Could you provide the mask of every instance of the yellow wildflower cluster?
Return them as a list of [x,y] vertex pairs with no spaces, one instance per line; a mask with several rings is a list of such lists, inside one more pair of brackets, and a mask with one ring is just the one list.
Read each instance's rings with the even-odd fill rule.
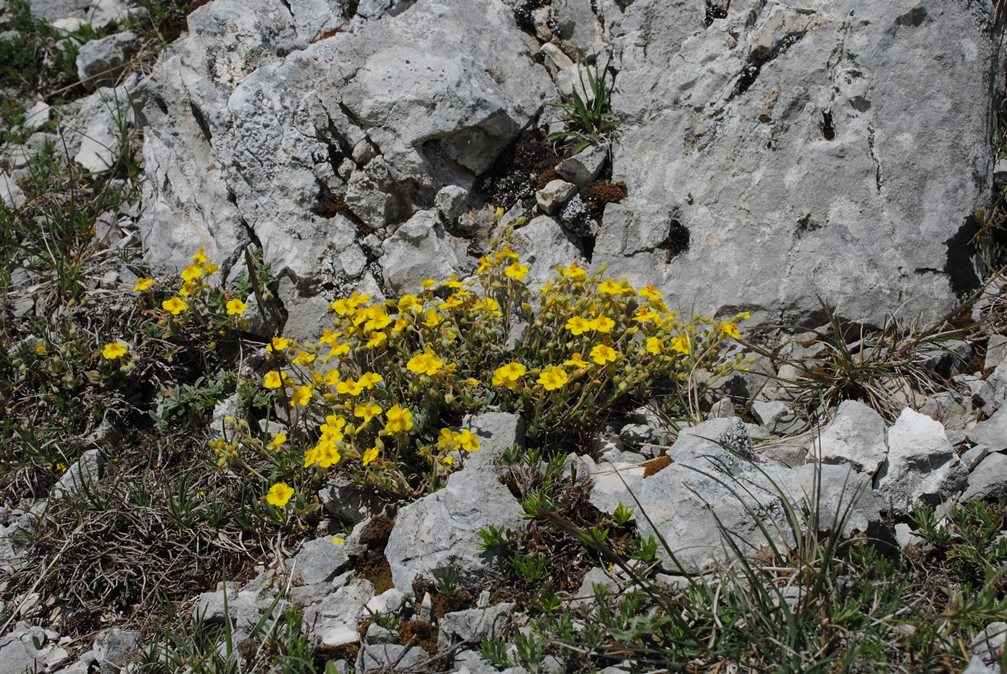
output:
[[554,278],[542,288],[529,288],[525,281],[530,270],[506,244],[480,259],[477,274],[468,279],[425,280],[418,291],[393,300],[357,293],[331,302],[332,323],[317,340],[300,342],[277,336],[264,346],[269,365],[259,385],[271,393],[288,426],[289,441],[304,454],[290,471],[345,471],[377,487],[403,495],[433,490],[464,454],[478,449],[478,438],[457,423],[467,414],[490,409],[514,410],[525,417],[532,442],[572,433],[655,390],[687,386],[695,375],[724,375],[741,363],[740,358],[719,364],[720,345],[726,338],[740,339],[737,323],[745,313],[722,322],[701,316],[682,321],[653,286],[636,288],[625,279],[608,278],[575,265],[557,268]]

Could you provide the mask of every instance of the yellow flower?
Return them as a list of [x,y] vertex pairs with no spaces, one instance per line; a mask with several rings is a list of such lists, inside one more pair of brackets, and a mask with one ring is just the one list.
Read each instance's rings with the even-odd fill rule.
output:
[[638,291],[638,295],[647,299],[654,300],[661,300],[662,296],[660,292],[651,284],[642,288]]
[[203,269],[199,266],[195,264],[185,267],[181,273],[181,278],[186,282],[191,282],[203,275]]
[[34,349],[35,353],[39,356],[43,356],[46,354],[47,348],[45,344],[40,342],[40,343],[35,344]]
[[361,386],[362,386],[366,389],[369,389],[384,380],[381,375],[374,372],[365,372],[358,380]]
[[600,344],[593,347],[590,353],[591,358],[597,365],[604,365],[609,362],[614,362],[618,356],[617,352],[607,345]]
[[284,373],[274,370],[266,373],[264,376],[263,384],[266,389],[276,389],[281,387],[286,381],[288,376]]
[[344,395],[348,395],[352,397],[358,396],[364,390],[364,386],[360,382],[352,380],[347,380],[341,381],[337,384],[337,393]]
[[190,257],[196,265],[201,265],[207,262],[207,258],[203,247],[200,247],[196,254]]
[[294,490],[284,482],[273,484],[269,490],[266,497],[267,502],[272,505],[278,507],[282,507],[286,505],[294,494]]
[[371,403],[372,404],[363,404],[355,406],[353,412],[354,416],[362,419],[364,423],[368,423],[376,416],[381,413],[382,409],[379,405]]
[[290,340],[281,336],[274,336],[269,344],[267,344],[266,349],[268,352],[285,351],[291,344]]
[[283,445],[287,440],[286,434],[282,433],[278,433],[274,435],[272,440],[267,446],[272,449],[276,449]]
[[349,344],[345,343],[341,343],[332,347],[329,353],[329,357],[336,357],[345,355],[349,353],[350,349]]
[[121,343],[117,342],[112,342],[104,345],[101,354],[106,360],[115,360],[120,358],[127,353],[127,347]]
[[343,430],[346,425],[346,419],[337,415],[326,415],[325,422],[320,425],[319,428],[323,441],[332,442],[343,440]]
[[687,333],[681,333],[674,341],[671,346],[672,350],[688,355],[691,353],[691,349],[689,337]]
[[597,332],[606,333],[610,332],[615,325],[614,320],[604,315],[600,315],[589,322],[590,327]]
[[356,307],[350,299],[346,298],[342,298],[333,302],[328,305],[329,310],[333,311],[342,317],[354,313]]
[[153,279],[147,278],[139,277],[133,289],[136,292],[144,292],[148,290],[153,283]]
[[162,307],[171,314],[176,316],[186,309],[188,305],[185,301],[178,297],[172,297],[162,302]]
[[740,339],[740,333],[737,327],[737,324],[732,322],[721,322],[721,331],[725,334],[737,340]]
[[565,327],[574,335],[578,336],[592,329],[592,321],[579,316],[572,316],[567,322]]
[[407,369],[415,373],[433,376],[444,367],[444,360],[437,357],[435,353],[428,347],[424,352],[416,353],[407,363]]
[[493,386],[503,386],[512,390],[516,388],[520,379],[524,376],[527,371],[526,367],[522,364],[517,362],[512,362],[495,369],[492,379]]
[[401,297],[398,302],[398,310],[400,314],[410,312],[422,310],[423,300],[411,294],[408,294]]
[[564,362],[564,365],[572,367],[585,368],[589,366],[589,363],[583,359],[581,353],[577,352],[572,355],[572,357]]
[[449,455],[443,457],[442,462],[447,465],[453,465],[454,461],[453,457]]
[[454,289],[461,288],[463,284],[457,278],[455,273],[453,272],[447,281],[443,282],[442,286]]
[[248,304],[239,299],[232,299],[226,303],[226,311],[228,315],[239,315],[245,312],[248,308]]
[[383,332],[372,332],[369,340],[366,342],[365,347],[369,349],[376,348],[384,344],[387,340],[387,334]]
[[571,264],[568,268],[564,268],[560,267],[561,274],[566,278],[576,283],[583,282],[587,277],[587,271],[575,264]]
[[504,269],[504,274],[508,277],[517,281],[523,281],[530,268],[515,261],[510,265]]
[[291,362],[296,365],[303,366],[311,364],[316,358],[316,354],[307,351],[301,350]]
[[550,391],[558,390],[568,383],[569,377],[563,368],[559,366],[553,366],[542,371],[537,381],[545,390]]
[[480,448],[480,444],[477,436],[468,429],[464,429],[455,435],[455,440],[462,449],[468,452],[478,451]]
[[345,544],[345,538],[337,535],[333,537],[332,541],[334,545],[341,545]]
[[203,271],[207,276],[215,272],[219,269],[218,265],[211,263],[203,263],[202,266]]
[[651,354],[658,355],[663,349],[663,343],[658,337],[648,337],[645,341],[645,350]]
[[642,323],[654,322],[659,326],[663,321],[659,314],[646,307],[641,307],[636,313],[633,320]]
[[503,248],[495,253],[495,257],[499,260],[503,260],[508,259],[513,260],[517,260],[519,256],[511,249],[509,244],[505,244]]
[[442,428],[439,434],[437,445],[441,450],[450,451],[454,449],[456,444],[456,437],[454,432],[449,428]]
[[438,284],[436,280],[430,279],[424,279],[421,283],[421,287],[426,290],[436,288]]
[[606,279],[598,285],[597,289],[600,293],[613,296],[621,294],[625,292],[625,289],[622,283],[610,279]]
[[362,465],[366,467],[378,457],[379,453],[379,449],[376,447],[371,447],[364,452],[362,456]]
[[290,403],[291,407],[302,407],[307,406],[311,399],[313,392],[312,386],[302,385],[293,392],[291,396]]
[[423,325],[427,327],[435,327],[441,323],[443,319],[436,311],[432,309],[428,309],[424,315],[425,319]]
[[493,298],[488,297],[475,303],[474,309],[481,310],[493,317],[502,317],[502,313],[499,302]]
[[340,377],[340,372],[336,369],[331,369],[326,372],[323,378],[325,385],[330,387],[335,386],[338,384]]
[[386,412],[386,416],[387,422],[385,428],[389,433],[402,433],[410,431],[413,427],[412,414],[409,409],[403,408],[396,404]]
[[368,331],[379,331],[391,324],[393,319],[387,313],[382,306],[374,306],[367,309],[365,313],[368,319],[363,328]]

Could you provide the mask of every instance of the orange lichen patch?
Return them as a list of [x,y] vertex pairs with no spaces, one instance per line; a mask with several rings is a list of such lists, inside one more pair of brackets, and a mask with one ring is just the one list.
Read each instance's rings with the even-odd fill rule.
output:
[[581,198],[586,202],[597,202],[603,204],[620,202],[628,196],[628,192],[627,187],[624,181],[620,181],[613,183],[607,180],[598,180],[587,184],[581,189],[580,194]]
[[651,476],[659,472],[668,466],[671,462],[670,457],[663,455],[643,463],[644,471],[643,477],[646,478]]
[[399,626],[399,630],[400,642],[404,645],[416,645],[421,647],[425,650],[432,656],[437,655],[437,642],[438,632],[437,627],[427,622],[420,620],[411,620],[403,623]]
[[542,172],[539,176],[536,183],[536,190],[542,190],[550,181],[559,179],[559,175],[556,171],[554,166],[551,166],[542,171]]
[[358,557],[355,567],[360,576],[372,583],[376,595],[394,587],[390,566],[382,553],[369,551]]
[[360,542],[370,548],[383,550],[392,530],[394,522],[391,518],[383,515],[377,515],[371,519],[366,527],[361,533]]

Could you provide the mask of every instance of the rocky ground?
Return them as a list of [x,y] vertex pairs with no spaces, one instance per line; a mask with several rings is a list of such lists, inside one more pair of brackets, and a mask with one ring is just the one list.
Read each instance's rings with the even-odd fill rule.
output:
[[[1003,262],[1002,26],[998,5],[970,2],[567,0],[135,2],[120,0],[0,0],[0,430],[0,672],[113,672],[874,671],[1007,672],[1007,290]],[[520,282],[536,289],[573,264],[631,284],[637,318],[649,292],[683,313],[708,312],[717,347],[692,367],[679,378],[640,388],[559,431],[538,426],[538,404],[478,394],[469,407],[439,398],[445,425],[473,432],[479,447],[425,476],[411,463],[404,488],[378,488],[348,463],[304,477],[268,457],[227,459],[235,431],[246,445],[293,444],[311,414],[266,385],[280,335],[305,346],[333,325],[333,302],[358,291],[399,310],[428,277],[449,283],[483,273],[480,257],[509,237]],[[522,325],[494,337],[465,335],[450,348],[522,358]],[[211,281],[179,296],[205,310],[184,320],[165,303],[192,268]],[[275,500],[270,485],[282,478],[299,487],[295,501]],[[600,104],[596,112],[577,112],[574,93]],[[421,387],[400,393],[414,402],[431,398]],[[614,388],[632,372],[612,369]],[[751,313],[740,333],[731,316]]]

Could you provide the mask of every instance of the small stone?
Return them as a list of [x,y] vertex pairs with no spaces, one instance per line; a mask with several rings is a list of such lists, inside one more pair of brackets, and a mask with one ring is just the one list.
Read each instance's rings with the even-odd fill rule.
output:
[[968,439],[974,443],[988,446],[992,452],[1007,449],[1007,405],[1000,408],[989,418],[976,424],[977,425],[966,433]]
[[99,478],[105,459],[99,449],[92,449],[83,453],[79,459],[73,464],[53,487],[51,494],[54,498],[72,495],[89,485],[93,485]]
[[1000,662],[1004,652],[1005,641],[1007,641],[1007,622],[993,622],[988,625],[973,641],[970,651],[972,655],[977,656],[986,664],[991,665]]
[[32,132],[40,130],[49,121],[51,108],[48,104],[41,100],[25,111],[23,126]]
[[366,607],[370,612],[384,614],[388,615],[393,614],[398,614],[406,604],[407,598],[405,594],[396,588],[391,588],[374,597],[367,603]]
[[876,411],[858,401],[849,400],[841,403],[834,418],[823,430],[820,437],[821,451],[821,460],[825,463],[848,463],[858,470],[865,472],[873,476],[884,461],[888,451],[886,441],[884,420]]
[[577,185],[561,180],[553,180],[548,183],[540,190],[535,193],[536,203],[543,212],[549,215],[554,214],[560,206],[568,201],[577,191]]
[[579,153],[560,162],[556,167],[556,174],[580,187],[597,179],[605,165],[608,154],[605,148],[598,146],[590,146]]
[[992,452],[991,448],[985,445],[975,445],[959,457],[967,471],[973,471],[978,464],[982,461]]
[[93,90],[101,86],[113,86],[124,69],[128,55],[137,40],[137,35],[129,30],[100,39],[86,42],[79,47],[76,62],[78,77],[86,89]]
[[960,498],[961,503],[979,499],[995,499],[1007,495],[1007,455],[999,453],[992,453],[987,456],[972,470],[968,477],[965,491]]
[[984,361],[984,369],[994,368],[1001,363],[1007,360],[1007,336],[998,334],[993,334],[988,339]]
[[389,644],[364,645],[360,648],[356,662],[356,673],[365,674],[369,672],[385,672],[410,671],[423,665],[429,661],[430,657],[425,650],[417,646],[410,646],[388,643]]
[[509,625],[511,621],[510,617],[514,609],[514,603],[501,603],[484,609],[476,608],[446,614],[438,620],[438,650],[443,652],[459,642],[477,643],[485,639],[498,638]]
[[732,400],[729,398],[722,398],[713,404],[708,415],[708,419],[727,418],[735,416],[735,409]]
[[783,435],[798,428],[801,424],[787,404],[782,401],[766,401],[758,400],[752,403],[752,411],[759,423],[774,435]]
[[376,623],[372,622],[368,627],[365,636],[365,643],[369,645],[386,644],[397,643],[399,639],[397,633],[389,629],[380,626]]
[[442,219],[447,225],[454,225],[466,207],[469,194],[467,190],[462,187],[454,185],[448,185],[439,190],[436,195],[434,201],[435,208]]
[[946,499],[964,484],[966,476],[965,470],[950,444],[941,424],[926,416],[906,407],[888,432],[887,439],[889,449],[887,458],[878,473],[875,486],[884,505],[889,507],[896,516],[904,515],[924,503],[938,503]]
[[129,630],[122,630],[118,628],[110,628],[95,640],[94,652],[102,674],[119,674],[131,660],[131,656],[138,647],[140,635],[139,631]]
[[913,533],[913,529],[907,523],[899,523],[894,526],[894,532],[897,544],[901,550],[911,546],[918,546],[925,542],[923,538]]
[[350,555],[358,550],[359,545],[351,543],[335,544],[332,536],[325,536],[305,543],[293,559],[293,582],[298,585],[311,585],[330,581],[349,563]]

